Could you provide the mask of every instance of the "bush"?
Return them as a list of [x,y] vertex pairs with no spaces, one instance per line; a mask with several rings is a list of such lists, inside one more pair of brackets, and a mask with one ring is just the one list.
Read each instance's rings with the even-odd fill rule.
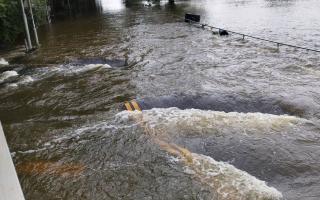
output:
[[[14,43],[18,35],[24,32],[24,27],[22,15],[21,10],[20,0],[0,0],[0,44],[10,45]],[[34,7],[33,6],[34,17],[37,25],[40,25],[46,23],[46,1],[44,0],[32,0]],[[31,26],[29,26],[31,32],[32,29]],[[26,11],[28,14],[27,10]]]
[[23,28],[23,24],[21,12],[21,7],[18,0],[0,0],[0,43],[5,44],[12,44],[15,40],[18,34],[20,33],[24,30]]

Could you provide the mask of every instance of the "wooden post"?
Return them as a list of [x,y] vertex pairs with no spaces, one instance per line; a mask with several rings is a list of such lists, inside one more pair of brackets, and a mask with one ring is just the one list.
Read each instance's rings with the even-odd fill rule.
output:
[[32,5],[31,0],[27,0],[28,2],[29,10],[31,17],[33,28],[35,39],[37,47],[38,45],[39,47],[39,41],[37,31],[34,20],[34,18],[32,9]]
[[0,199],[3,200],[24,200],[24,196],[19,182],[13,162],[11,156],[7,143],[0,121]]
[[22,9],[22,14],[24,22],[26,34],[27,44],[27,51],[31,50],[32,49],[32,45],[30,35],[28,24],[27,18],[25,13],[23,0],[20,0],[21,5]]

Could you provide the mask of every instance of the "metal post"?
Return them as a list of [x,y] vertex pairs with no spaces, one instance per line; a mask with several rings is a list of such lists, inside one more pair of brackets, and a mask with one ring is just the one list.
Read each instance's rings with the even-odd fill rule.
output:
[[71,15],[71,8],[70,1],[68,0],[67,1],[69,12],[70,17]]
[[32,8],[31,0],[27,0],[28,2],[29,9],[31,17],[33,28],[34,33],[35,37],[35,40],[38,47],[39,45],[39,41],[37,31],[35,24],[34,19]]
[[28,52],[29,47],[28,49],[28,44],[26,39],[24,39],[25,47]]
[[45,3],[46,7],[46,11],[47,19],[48,23],[51,24],[51,20],[49,8],[50,8],[51,11],[51,8],[48,2],[48,0],[46,0]]
[[32,45],[30,35],[28,24],[26,15],[25,13],[23,0],[20,0],[21,5],[22,9],[22,14],[25,26],[26,35],[27,39],[27,51],[32,49]]
[[0,199],[5,200],[24,200],[24,197],[16,172],[11,156],[7,143],[5,136],[2,129],[1,122],[0,123]]

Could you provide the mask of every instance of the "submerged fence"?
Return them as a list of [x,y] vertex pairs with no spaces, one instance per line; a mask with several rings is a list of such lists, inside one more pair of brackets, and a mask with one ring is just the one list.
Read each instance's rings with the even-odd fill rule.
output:
[[320,53],[320,50],[310,48],[306,47],[303,47],[295,45],[289,44],[282,42],[271,40],[255,36],[238,32],[230,30],[223,28],[217,27],[202,23],[200,23],[200,15],[186,14],[184,19],[185,21],[186,22],[199,25],[203,28],[208,28],[211,30],[218,30],[220,35],[229,35],[229,33],[242,36],[242,39],[245,39],[245,37],[254,39],[267,42],[272,43],[277,45],[277,47],[284,46],[310,51]]

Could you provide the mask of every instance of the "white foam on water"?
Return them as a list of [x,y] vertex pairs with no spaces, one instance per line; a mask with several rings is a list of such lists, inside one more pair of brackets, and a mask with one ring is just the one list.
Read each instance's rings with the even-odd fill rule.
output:
[[[6,87],[4,88],[11,90],[13,90],[19,88],[19,86],[27,84],[32,82],[35,80],[30,76],[22,76],[17,80],[13,80],[15,81],[7,84],[6,83]],[[1,79],[0,82],[1,84]],[[10,77],[12,77],[11,75]],[[14,76],[14,73],[13,74]]]
[[43,151],[48,149],[46,148],[38,148],[40,149],[35,149],[23,151],[17,151],[17,153],[24,154],[30,154]]
[[244,171],[240,170],[229,164],[222,162],[216,161],[210,157],[198,154],[191,153],[192,161],[185,164],[185,173],[189,174],[196,177],[199,180],[207,185],[215,191],[218,195],[218,199],[225,200],[240,200],[244,199],[265,200],[278,200],[282,199],[282,194],[276,188],[270,187],[263,181],[259,180],[253,176]]
[[308,120],[299,118],[294,116],[265,114],[261,113],[242,113],[232,112],[228,113],[216,111],[209,111],[193,109],[182,110],[175,108],[157,109],[146,110],[141,112],[129,112],[125,111],[118,114],[118,116],[125,120],[131,117],[138,118],[146,122],[151,129],[166,130],[161,132],[168,132],[176,134],[196,134],[213,133],[217,134],[222,133],[235,133],[246,134],[261,133],[259,134],[268,133],[281,133],[282,131],[294,126],[297,126],[302,123],[308,122]]
[[0,58],[0,65],[9,65],[8,60],[7,62],[4,58]]
[[175,134],[215,134],[219,133],[254,134],[280,134],[289,128],[295,128],[306,123],[311,123],[308,120],[293,116],[256,113],[242,113],[232,112],[228,113],[215,111],[209,111],[193,109],[181,110],[177,108],[169,108],[165,109],[157,108],[151,110],[128,112],[130,111],[124,111],[117,114],[118,123],[122,123],[132,122],[146,128],[146,133],[150,135],[159,146],[169,154],[168,159],[170,163],[180,162],[183,163],[185,173],[200,181],[211,188],[213,192],[218,195],[218,199],[227,200],[240,200],[244,199],[267,200],[278,200],[283,198],[281,192],[274,188],[268,186],[265,182],[260,180],[244,171],[237,169],[233,165],[223,162],[216,161],[210,157],[190,152],[186,149],[180,147],[175,144],[166,142]]
[[30,76],[24,76],[19,80],[18,84],[24,84],[33,82],[35,80]]
[[35,80],[40,80],[48,78],[54,76],[73,76],[89,72],[93,70],[105,69],[109,69],[113,67],[107,64],[89,64],[87,65],[60,65],[43,67],[34,69],[32,73],[32,77],[25,76],[23,80],[22,78],[22,83],[27,83],[31,82]]
[[107,69],[112,68],[110,65],[106,64],[90,64],[86,65],[83,67],[91,69],[98,68],[106,68]]
[[150,2],[148,1],[143,1],[142,4],[147,7],[152,6],[154,5]]
[[11,83],[7,85],[7,87],[12,88],[17,88],[18,86],[19,85],[15,83]]
[[[203,184],[210,187],[212,191],[217,197],[217,199],[226,200],[241,200],[245,199],[252,200],[250,199],[259,200],[278,200],[282,199],[282,194],[274,188],[267,185],[266,182],[260,180],[244,171],[237,169],[233,165],[223,162],[219,162],[208,156],[203,155],[190,152],[190,151],[175,144],[156,139],[155,142],[164,150],[169,153],[168,159],[170,163],[182,163],[184,172],[194,178],[194,180],[199,181]],[[176,159],[172,159],[173,155]]]
[[67,141],[71,139],[78,139],[82,136],[88,133],[93,133],[99,131],[106,133],[109,131],[115,130],[119,128],[119,127],[103,122],[100,123],[88,126],[81,127],[75,130],[70,131],[63,134],[63,133],[52,139],[52,140],[45,143],[44,146],[52,147],[56,144],[61,143],[65,141]]
[[18,76],[18,73],[15,71],[7,71],[3,72],[0,76],[0,83],[1,83],[8,79],[12,77]]
[[66,75],[69,75],[83,73],[93,70],[98,69],[107,69],[111,68],[111,66],[107,64],[86,64],[88,65],[78,66],[61,66],[60,71]]
[[53,67],[46,67],[41,69],[38,73],[40,79],[50,77],[54,75],[58,75],[71,76],[80,74],[88,72],[92,70],[101,69],[108,69],[112,68],[110,65],[106,64],[88,64],[86,65],[60,65]]

